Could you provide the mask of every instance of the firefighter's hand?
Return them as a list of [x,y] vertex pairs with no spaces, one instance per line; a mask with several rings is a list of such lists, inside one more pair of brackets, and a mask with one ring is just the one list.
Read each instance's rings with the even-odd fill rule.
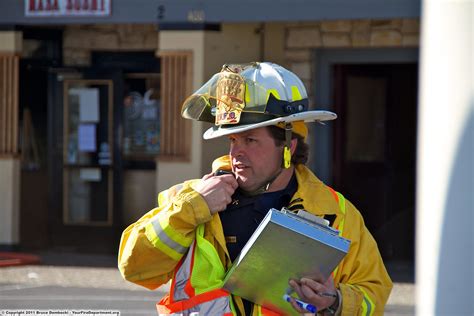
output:
[[[321,311],[332,305],[336,302],[337,297],[338,296],[334,297],[330,295],[337,295],[337,291],[336,291],[332,277],[329,277],[326,281],[319,279],[302,278],[299,280],[290,280],[289,284],[294,290],[298,295],[301,300],[312,305],[316,306],[318,311]],[[297,304],[293,299],[291,303],[294,309],[303,314],[308,312],[297,305]]]
[[202,195],[207,203],[210,210],[211,214],[215,214],[217,212],[225,210],[228,204],[232,201],[231,197],[237,188],[238,186],[237,180],[235,178],[232,174],[227,174],[216,176],[213,173],[205,175],[201,180],[200,183],[196,185],[195,190]]

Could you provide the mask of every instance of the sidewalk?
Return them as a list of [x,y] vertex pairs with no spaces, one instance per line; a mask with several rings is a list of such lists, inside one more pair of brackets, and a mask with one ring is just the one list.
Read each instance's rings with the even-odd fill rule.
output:
[[[122,315],[155,315],[155,304],[168,290],[167,286],[155,291],[151,291],[123,280],[116,267],[116,257],[111,255],[97,255],[66,253],[44,252],[39,254],[42,261],[42,265],[29,265],[6,267],[0,268],[0,295],[1,309],[89,309],[120,310]],[[414,315],[414,296],[415,286],[411,281],[394,282],[394,287],[386,307],[385,315]],[[400,263],[386,265],[388,269],[398,278],[408,280],[410,279],[407,266]]]

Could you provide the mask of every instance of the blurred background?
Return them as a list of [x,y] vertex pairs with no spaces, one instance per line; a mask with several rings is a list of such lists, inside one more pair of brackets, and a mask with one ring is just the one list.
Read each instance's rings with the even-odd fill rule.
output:
[[[81,294],[74,289],[104,287],[103,295],[130,306],[125,297],[150,297],[150,303],[164,293],[145,292],[123,282],[115,269],[118,244],[122,230],[155,206],[158,192],[186,179],[199,178],[209,171],[213,159],[227,152],[227,139],[203,141],[201,134],[209,127],[208,123],[185,121],[180,116],[180,103],[225,64],[255,61],[271,61],[292,70],[303,80],[309,95],[311,108],[331,110],[339,114],[336,121],[312,128],[308,139],[311,150],[309,166],[322,180],[344,194],[361,212],[369,229],[374,236],[392,278],[397,283],[386,314],[415,314],[415,247],[417,207],[416,189],[423,179],[418,180],[422,115],[429,115],[419,105],[421,69],[457,61],[472,71],[473,3],[468,0],[446,5],[453,11],[443,17],[443,5],[429,5],[418,0],[259,1],[75,0],[0,0],[0,251],[0,262],[4,262],[0,272],[0,302],[9,308],[25,306],[21,296],[42,293],[45,303],[61,296],[62,286],[73,289],[63,308],[70,306]],[[465,49],[464,58],[440,57],[434,45],[422,61],[423,48],[442,39],[447,54]],[[421,39],[421,25],[433,25],[433,33]],[[472,241],[469,246],[467,265],[472,264]],[[472,72],[471,82],[461,90],[472,95]],[[449,81],[457,74],[443,73],[444,80]],[[472,175],[472,162],[467,161],[467,176]],[[45,304],[30,303],[29,307],[47,308]],[[105,269],[97,275],[86,267]],[[473,210],[471,198],[470,205],[462,204],[462,210]],[[455,21],[465,21],[457,28],[448,23]],[[114,297],[108,289],[124,290]],[[472,181],[463,190],[472,194]],[[433,85],[425,90],[436,95]],[[75,281],[75,275],[89,276]],[[138,296],[126,291],[140,291]]]

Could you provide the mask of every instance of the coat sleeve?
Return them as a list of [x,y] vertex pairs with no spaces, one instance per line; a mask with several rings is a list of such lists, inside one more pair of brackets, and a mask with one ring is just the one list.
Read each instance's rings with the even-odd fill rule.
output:
[[118,258],[118,265],[120,272],[124,279],[150,289],[154,289],[168,282],[173,275],[174,270],[181,258],[186,253],[194,239],[194,231],[197,226],[210,220],[211,215],[207,204],[200,194],[193,190],[191,186],[185,183],[173,187],[159,194],[159,206],[147,213],[136,222],[127,227],[122,234]]
[[346,200],[346,212],[343,236],[351,240],[351,244],[349,252],[339,266],[338,270],[335,277],[335,281],[339,288],[342,295],[342,306],[341,315],[383,315],[385,306],[392,288],[392,282],[386,270],[377,246],[376,242],[366,227],[360,213],[350,202]]

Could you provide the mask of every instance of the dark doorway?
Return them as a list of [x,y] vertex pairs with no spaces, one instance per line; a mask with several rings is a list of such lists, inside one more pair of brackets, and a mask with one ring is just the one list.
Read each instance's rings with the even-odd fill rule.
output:
[[23,50],[19,68],[20,73],[19,86],[19,115],[21,162],[20,217],[20,241],[22,249],[37,249],[47,247],[50,241],[50,228],[48,222],[49,205],[48,204],[49,186],[47,185],[50,180],[49,173],[50,163],[48,158],[49,152],[48,127],[51,123],[48,117],[48,70],[52,67],[56,67],[62,63],[62,31],[58,28],[26,27],[22,29],[23,35]]
[[333,66],[334,82],[333,98],[335,110],[339,117],[334,126],[335,145],[334,150],[334,185],[352,201],[361,212],[369,229],[377,241],[384,260],[414,260],[415,185],[417,112],[417,98],[418,66],[416,62],[404,64],[337,64]]

